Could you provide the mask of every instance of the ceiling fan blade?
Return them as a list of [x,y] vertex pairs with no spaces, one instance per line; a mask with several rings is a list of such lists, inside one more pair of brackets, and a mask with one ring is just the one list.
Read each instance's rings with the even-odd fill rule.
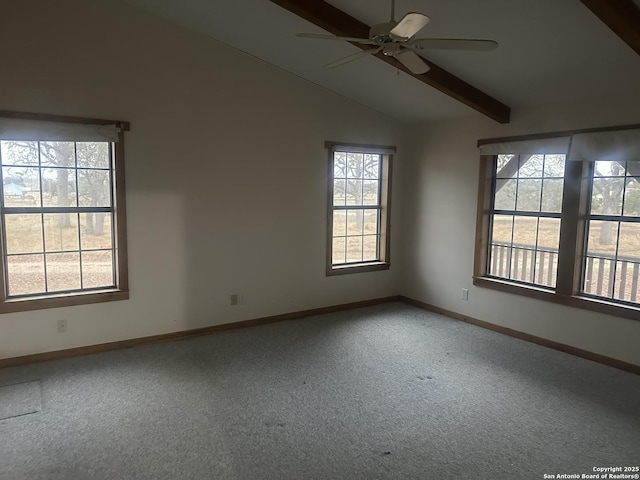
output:
[[389,32],[392,37],[399,40],[407,40],[413,36],[430,22],[430,18],[425,15],[418,13],[408,13],[403,17],[393,29]]
[[414,74],[422,74],[427,72],[431,69],[426,62],[414,52],[409,50],[403,50],[394,55],[398,60]]
[[406,46],[416,50],[438,49],[449,50],[487,51],[495,50],[498,46],[498,43],[492,40],[474,39],[462,39],[430,38],[421,38],[409,42]]
[[377,43],[370,39],[350,37],[342,37],[330,35],[316,34],[299,33],[295,36],[303,38],[323,39],[332,40],[340,40],[362,44],[367,44],[374,45]]
[[380,47],[376,49],[362,50],[346,57],[344,57],[326,65],[325,64],[325,68],[334,68],[359,59],[364,57],[368,55],[372,55],[378,53],[381,49]]

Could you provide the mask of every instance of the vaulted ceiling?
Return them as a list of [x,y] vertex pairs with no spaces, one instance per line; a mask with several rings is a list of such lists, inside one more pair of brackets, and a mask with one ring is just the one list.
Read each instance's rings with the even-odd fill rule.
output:
[[423,54],[433,68],[418,78],[401,70],[398,65],[370,56],[331,70],[322,66],[359,50],[357,46],[344,42],[296,38],[297,32],[338,34],[360,36],[366,27],[389,20],[390,0],[247,0],[124,0],[150,12],[212,38],[404,122],[450,118],[479,112],[502,123],[509,121],[510,110],[561,103],[588,102],[595,98],[627,93],[640,96],[640,0],[487,0],[396,0],[396,19],[408,12],[422,12],[432,19],[417,37],[437,37],[489,38],[498,41],[499,49],[490,52],[430,51]]

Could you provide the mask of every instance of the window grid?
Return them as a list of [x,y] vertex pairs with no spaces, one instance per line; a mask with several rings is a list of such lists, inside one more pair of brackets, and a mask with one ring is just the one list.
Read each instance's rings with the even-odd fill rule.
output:
[[[380,147],[381,151],[376,151],[378,147],[365,145],[343,145],[326,142],[325,146],[329,149],[329,189],[327,242],[327,275],[378,270],[385,270],[389,268],[389,211],[392,155],[385,151],[395,151],[395,147]],[[336,144],[345,148],[335,148]]]
[[[381,261],[382,195],[382,184],[383,158],[382,154],[335,151],[332,157],[332,176],[333,180],[331,196],[332,221],[331,244],[331,266],[352,266]],[[375,191],[372,187],[375,182]]]
[[[631,174],[628,162],[598,162],[591,166],[589,196],[590,200],[588,209],[581,278],[581,293],[597,298],[603,298],[626,302],[631,304],[638,303],[639,297],[638,286],[638,277],[640,273],[640,257],[620,254],[620,248],[623,226],[636,224],[640,223],[640,216],[625,215],[626,209],[628,186],[633,182],[640,183],[640,177]],[[613,212],[593,213],[596,194],[596,180],[609,181],[611,186],[618,179],[622,179],[622,189],[619,196],[620,200],[619,214]],[[602,252],[594,252],[590,250],[594,239],[591,233],[596,230],[596,222],[598,222],[600,236],[599,241],[603,241],[602,230],[606,223],[615,225],[615,246],[613,254]],[[622,175],[606,175],[598,174],[598,165],[603,163],[616,164],[624,170]]]
[[[497,155],[493,162],[491,213],[490,231],[487,258],[487,275],[527,284],[554,288],[556,280],[559,239],[559,226],[554,248],[540,246],[541,219],[560,219],[561,213],[543,210],[543,200],[546,192],[544,184],[554,180],[564,180],[559,175],[547,174],[548,157],[561,158],[564,162],[564,156],[552,155]],[[496,198],[500,189],[505,187],[510,180],[516,182],[512,209],[496,209]],[[524,184],[539,181],[540,186],[535,201],[528,209],[521,209],[521,191]],[[517,224],[535,218],[534,238],[532,243],[527,244],[516,238]],[[496,216],[510,216],[510,233],[508,242],[495,242]],[[534,163],[528,166],[535,168],[535,162],[540,158],[539,173],[523,175],[521,170],[533,159]],[[517,168],[512,174],[508,164],[513,161],[517,161]],[[500,163],[504,163],[500,172],[498,170]]]
[[[70,293],[114,288],[116,276],[114,194],[113,145],[105,141],[107,148],[106,157],[109,167],[78,166],[78,142],[59,142],[63,143],[73,143],[73,165],[54,165],[44,164],[42,157],[42,145],[51,142],[39,141],[24,142],[37,145],[37,165],[5,162],[0,148],[0,183],[2,190],[0,197],[0,205],[2,209],[2,227],[5,285],[5,298],[21,298],[53,293]],[[8,243],[7,236],[8,232],[7,217],[30,214],[39,214],[42,248],[38,251],[8,253],[7,248]],[[38,194],[39,206],[6,206],[5,171],[13,168],[23,169],[28,168],[37,170],[39,190]],[[12,294],[12,284],[16,282],[10,270],[11,259],[37,255],[42,257],[42,265],[44,289]],[[73,171],[75,192],[74,206],[45,206],[44,169]],[[47,223],[44,216],[48,214],[75,215],[78,247],[74,249],[49,250],[47,238]],[[79,172],[103,171],[108,173],[109,206],[80,206],[80,193]],[[50,288],[51,281],[49,263],[54,258],[67,254],[78,254],[78,288]],[[90,215],[108,215],[99,221],[103,222],[109,217],[110,248],[93,248],[83,246],[81,214]],[[85,288],[85,269],[83,265],[84,253],[101,252],[110,253],[111,274],[108,282],[103,281],[101,285]],[[13,142],[1,141],[5,145]],[[81,142],[97,144],[102,142]]]

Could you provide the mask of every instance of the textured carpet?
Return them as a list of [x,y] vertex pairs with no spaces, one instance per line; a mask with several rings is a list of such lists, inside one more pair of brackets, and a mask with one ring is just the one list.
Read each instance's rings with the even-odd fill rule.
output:
[[542,479],[544,474],[591,474],[594,467],[639,465],[640,459],[640,377],[453,320],[400,303],[355,310],[186,340],[16,368],[0,370],[0,385],[41,380],[42,411],[0,421],[0,476],[1,480],[152,479]]
[[17,384],[0,386],[0,420],[37,412],[41,410],[41,398],[39,382],[27,382]]

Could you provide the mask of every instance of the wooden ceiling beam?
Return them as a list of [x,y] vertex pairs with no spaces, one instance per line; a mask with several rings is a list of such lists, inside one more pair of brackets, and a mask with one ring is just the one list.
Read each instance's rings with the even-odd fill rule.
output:
[[640,55],[640,8],[631,0],[582,0],[580,1],[619,37],[633,49],[636,53]]
[[[427,59],[430,69],[426,74],[413,74],[396,59],[379,53],[376,57],[397,68],[475,110],[500,123],[508,123],[510,119],[510,108],[497,100],[450,73]],[[270,0],[274,3],[325,30],[337,36],[368,38],[370,27],[364,23],[322,0]],[[354,43],[352,44],[364,50],[372,47]]]

